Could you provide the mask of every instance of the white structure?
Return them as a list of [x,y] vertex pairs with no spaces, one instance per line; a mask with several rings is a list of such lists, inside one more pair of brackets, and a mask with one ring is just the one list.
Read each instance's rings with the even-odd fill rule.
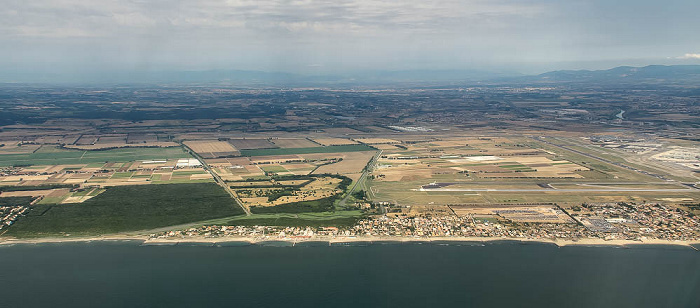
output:
[[176,166],[178,168],[194,167],[198,167],[202,166],[201,162],[195,158],[184,158],[182,159],[178,159]]

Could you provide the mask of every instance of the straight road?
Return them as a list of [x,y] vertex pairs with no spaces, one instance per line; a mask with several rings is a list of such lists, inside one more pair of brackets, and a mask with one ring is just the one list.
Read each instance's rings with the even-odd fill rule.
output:
[[187,151],[199,161],[202,165],[212,176],[217,184],[221,186],[231,197],[236,203],[239,206],[243,209],[247,216],[252,215],[249,208],[243,205],[243,203],[237,198],[235,194],[231,189],[220,176],[213,171],[204,160],[204,159],[191,149],[184,144],[185,143],[180,143]]
[[360,177],[353,185],[342,200],[338,203],[338,206],[342,208],[346,206],[346,202],[348,198],[349,198],[356,188],[366,177],[373,168],[373,166],[375,162],[379,157],[383,151],[379,149],[379,152],[374,156],[372,158],[368,163],[366,168]]

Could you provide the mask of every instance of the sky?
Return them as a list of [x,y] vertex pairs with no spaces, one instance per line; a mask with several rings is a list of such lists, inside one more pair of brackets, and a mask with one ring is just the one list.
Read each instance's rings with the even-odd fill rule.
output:
[[0,71],[29,75],[42,73],[235,69],[288,72],[306,74],[328,74],[367,70],[488,70],[536,73],[559,69],[603,69],[621,65],[676,64],[700,64],[700,0],[571,0],[383,0],[171,0],[4,0],[0,14]]

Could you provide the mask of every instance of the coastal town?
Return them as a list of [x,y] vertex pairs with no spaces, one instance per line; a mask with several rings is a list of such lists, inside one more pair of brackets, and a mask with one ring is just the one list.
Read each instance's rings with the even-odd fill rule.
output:
[[10,226],[22,215],[29,211],[29,206],[16,206],[2,205],[0,208],[0,234],[4,233],[3,230]]
[[247,238],[257,240],[290,240],[294,241],[340,239],[346,238],[373,239],[409,238],[420,239],[443,238],[496,238],[542,240],[575,240],[587,239],[641,241],[647,240],[682,241],[700,241],[700,218],[689,212],[659,204],[643,204],[605,203],[603,204],[586,204],[583,210],[579,209],[573,217],[576,219],[566,223],[520,223],[505,219],[485,219],[471,215],[466,216],[446,215],[420,215],[416,216],[398,215],[391,216],[379,215],[359,220],[355,225],[347,227],[289,227],[267,226],[208,226],[163,232],[149,235],[151,239],[181,239],[185,240],[195,238]]

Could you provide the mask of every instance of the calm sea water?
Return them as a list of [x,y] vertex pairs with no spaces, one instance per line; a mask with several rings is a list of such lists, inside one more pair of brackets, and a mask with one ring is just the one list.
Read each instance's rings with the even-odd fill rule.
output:
[[373,307],[700,307],[700,252],[687,248],[661,247],[607,248],[595,247],[563,247],[541,244],[494,243],[483,246],[475,244],[373,244],[365,246],[333,247],[320,243],[294,247],[270,247],[276,244],[254,245],[229,244],[224,247],[209,247],[193,245],[163,246],[141,246],[137,243],[90,243],[51,244],[0,246],[0,307]]

